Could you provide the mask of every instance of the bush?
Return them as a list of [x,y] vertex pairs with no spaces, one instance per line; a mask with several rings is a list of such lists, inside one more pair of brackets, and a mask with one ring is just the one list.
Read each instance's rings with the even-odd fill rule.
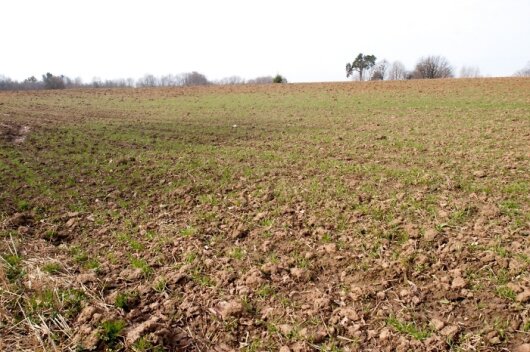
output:
[[279,74],[277,74],[273,79],[273,83],[287,83],[287,82],[286,78],[282,76]]

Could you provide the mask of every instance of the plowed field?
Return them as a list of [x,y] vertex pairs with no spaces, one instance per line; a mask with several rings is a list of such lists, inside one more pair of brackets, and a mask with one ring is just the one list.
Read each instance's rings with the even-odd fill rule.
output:
[[509,78],[248,86],[164,89],[68,90],[64,91],[0,92],[0,351],[316,351],[530,351],[530,290],[530,79]]

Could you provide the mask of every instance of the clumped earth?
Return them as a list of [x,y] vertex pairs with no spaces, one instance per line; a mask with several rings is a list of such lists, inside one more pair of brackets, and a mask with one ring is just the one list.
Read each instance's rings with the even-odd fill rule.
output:
[[477,351],[530,351],[530,299],[530,79],[494,79],[448,80],[130,90],[73,90],[0,93],[0,350],[21,351],[105,350],[110,351]]

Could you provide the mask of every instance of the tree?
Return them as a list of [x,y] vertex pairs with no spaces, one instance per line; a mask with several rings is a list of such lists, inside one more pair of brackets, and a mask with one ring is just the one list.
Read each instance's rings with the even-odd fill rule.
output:
[[464,78],[476,78],[481,77],[480,70],[478,67],[474,66],[463,66],[460,71],[459,77]]
[[206,76],[202,74],[195,71],[192,71],[194,72],[184,74],[183,81],[183,85],[186,86],[202,85],[206,85],[210,84],[210,83],[206,77]]
[[441,56],[427,56],[429,57],[422,58],[418,61],[412,74],[412,78],[419,79],[427,79],[448,78],[453,77],[453,69],[450,65],[446,58]]
[[528,62],[525,68],[522,69],[516,72],[514,75],[520,77],[530,77],[530,62]]
[[390,67],[388,71],[388,78],[386,79],[393,80],[403,80],[407,78],[407,72],[405,66],[399,61],[394,61]]
[[271,76],[262,76],[252,79],[248,80],[247,83],[248,84],[268,84],[273,83],[273,77]]
[[155,87],[159,85],[158,79],[153,75],[151,74],[147,74],[145,75],[137,81],[137,86],[140,87]]
[[365,70],[368,70],[375,65],[376,57],[373,55],[363,55],[361,52],[350,65],[350,63],[346,63],[346,75],[348,79],[356,70],[359,74],[359,80],[362,81],[363,79],[363,74]]
[[238,85],[245,84],[245,79],[242,78],[238,76],[231,76],[222,79],[217,82],[217,84],[224,85]]
[[379,62],[374,66],[373,66],[370,72],[370,80],[384,80],[387,76],[387,71],[389,66],[389,62],[387,60],[383,60]]
[[287,79],[279,74],[277,74],[273,79],[272,83],[287,83]]
[[64,89],[66,86],[64,78],[64,76],[55,76],[49,72],[44,75],[42,75],[42,79],[44,84],[44,88],[47,89]]

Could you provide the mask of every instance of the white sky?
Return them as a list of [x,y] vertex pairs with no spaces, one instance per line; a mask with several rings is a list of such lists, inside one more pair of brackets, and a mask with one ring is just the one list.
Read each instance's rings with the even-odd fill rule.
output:
[[236,75],[246,78],[281,73],[291,82],[346,80],[344,66],[360,52],[376,55],[378,59],[400,60],[411,70],[419,57],[432,54],[445,56],[458,71],[462,65],[478,66],[484,75],[507,76],[524,67],[530,60],[530,0],[381,0],[377,1],[339,0],[316,1],[280,0],[257,1],[251,0],[138,1],[106,0],[74,1],[46,0],[0,0],[0,74],[20,80],[32,75],[39,77],[46,72],[74,77],[80,76],[85,81],[91,81],[93,77],[112,78],[140,77],[146,73],[158,75],[196,70],[213,79]]

